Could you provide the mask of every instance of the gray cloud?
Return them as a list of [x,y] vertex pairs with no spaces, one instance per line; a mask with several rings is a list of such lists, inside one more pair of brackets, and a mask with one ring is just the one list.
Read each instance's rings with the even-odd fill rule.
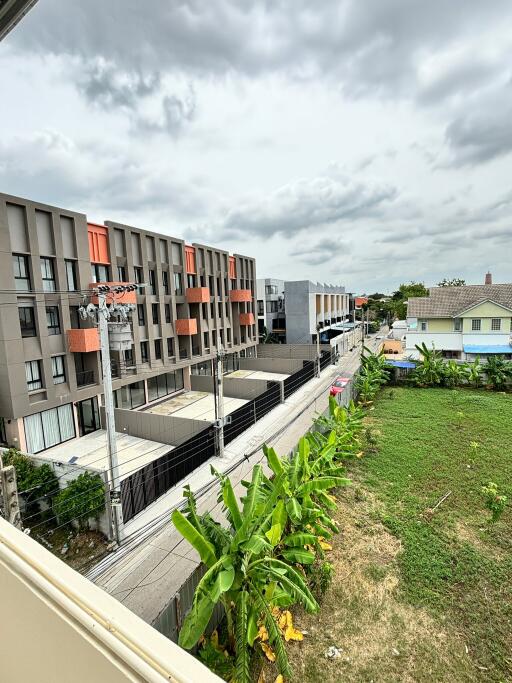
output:
[[511,14],[511,4],[506,0],[483,3],[479,0],[451,0],[448,10],[445,0],[421,1],[383,0],[326,0],[313,6],[309,0],[276,0],[272,3],[255,0],[186,0],[153,4],[150,12],[141,0],[90,0],[86,3],[75,0],[44,0],[24,20],[23,32],[13,32],[8,41],[19,50],[77,56],[87,59],[101,57],[127,72],[181,72],[203,76],[239,73],[251,76],[279,71],[299,79],[332,77],[351,96],[401,94],[409,98],[416,90],[425,101],[454,92],[464,80],[464,89],[484,76],[482,65],[479,73],[460,66],[458,79],[449,73],[422,91],[417,69],[422,59],[464,36],[479,34],[502,24]]
[[100,107],[123,107],[131,110],[136,109],[140,98],[146,97],[159,91],[161,84],[160,74],[156,72],[146,75],[136,71],[127,72],[120,71],[113,63],[108,63],[101,59],[97,59],[77,68],[78,84],[78,89],[89,102]]
[[333,259],[338,258],[341,254],[345,255],[349,253],[350,249],[346,243],[334,238],[324,238],[313,244],[310,243],[300,246],[290,252],[290,256],[294,257],[305,263],[312,265],[317,265],[331,261]]

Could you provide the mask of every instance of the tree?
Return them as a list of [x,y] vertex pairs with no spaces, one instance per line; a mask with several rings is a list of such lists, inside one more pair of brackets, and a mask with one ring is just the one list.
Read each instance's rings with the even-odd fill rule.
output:
[[79,530],[89,529],[89,521],[91,517],[97,519],[105,507],[105,493],[103,481],[99,475],[88,472],[84,472],[66,486],[54,499],[54,511],[61,523],[65,524],[77,521]]
[[464,279],[458,278],[451,278],[453,279],[444,278],[443,280],[438,283],[438,287],[457,287],[466,285],[466,281]]
[[392,309],[395,316],[399,319],[405,319],[407,315],[407,308],[406,303],[409,298],[414,297],[425,297],[429,295],[429,292],[423,283],[411,282],[408,284],[401,284],[398,290],[395,291],[392,296]]
[[4,465],[13,465],[16,472],[18,490],[22,498],[25,502],[25,513],[32,516],[38,513],[40,509],[39,503],[45,500],[51,505],[51,498],[57,494],[59,490],[58,480],[52,468],[49,464],[45,464],[38,466],[26,455],[14,448],[11,448],[3,454]]

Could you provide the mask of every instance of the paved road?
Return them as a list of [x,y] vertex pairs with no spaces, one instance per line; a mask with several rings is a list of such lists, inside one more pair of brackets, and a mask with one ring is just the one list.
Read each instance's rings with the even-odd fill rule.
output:
[[[161,519],[151,528],[139,531],[136,548],[129,544],[112,554],[89,575],[95,582],[150,624],[154,624],[159,615],[200,562],[197,554],[176,531],[169,520],[170,510],[182,501],[181,488],[157,501],[147,513],[154,516],[161,512]],[[327,390],[336,376],[352,376],[358,369],[360,362],[360,343],[357,348],[342,357],[337,366],[330,366],[322,372],[322,376],[311,381],[229,445],[226,451],[227,457],[214,462],[217,469],[225,471],[244,458],[229,475],[237,495],[243,495],[245,491],[240,481],[249,478],[254,465],[263,459],[260,444],[264,441],[274,446],[279,454],[287,453],[295,447],[300,437],[308,430],[315,415],[324,411],[327,406],[328,394]],[[209,510],[218,521],[223,519],[222,506],[217,501],[219,489],[217,483],[212,483],[208,462],[190,477],[189,483],[194,492],[208,485],[208,490],[198,501],[199,512]],[[373,351],[380,343],[372,337],[367,340],[367,344]]]

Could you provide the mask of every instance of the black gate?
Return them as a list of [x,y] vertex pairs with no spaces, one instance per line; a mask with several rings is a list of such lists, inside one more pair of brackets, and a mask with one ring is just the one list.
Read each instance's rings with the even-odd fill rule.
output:
[[284,397],[285,399],[314,377],[315,373],[315,363],[312,361],[303,361],[303,368],[290,376],[284,380]]
[[121,497],[123,521],[127,522],[201,465],[215,455],[215,442],[214,427],[209,427],[166,454],[160,457],[121,481]]

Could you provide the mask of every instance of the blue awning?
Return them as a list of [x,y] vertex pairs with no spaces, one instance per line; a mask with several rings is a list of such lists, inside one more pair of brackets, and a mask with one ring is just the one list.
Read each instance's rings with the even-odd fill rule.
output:
[[464,352],[474,354],[508,354],[512,353],[512,346],[508,345],[464,345],[463,348]]
[[416,364],[412,362],[408,361],[392,360],[386,360],[386,364],[394,367],[401,368],[415,368]]

